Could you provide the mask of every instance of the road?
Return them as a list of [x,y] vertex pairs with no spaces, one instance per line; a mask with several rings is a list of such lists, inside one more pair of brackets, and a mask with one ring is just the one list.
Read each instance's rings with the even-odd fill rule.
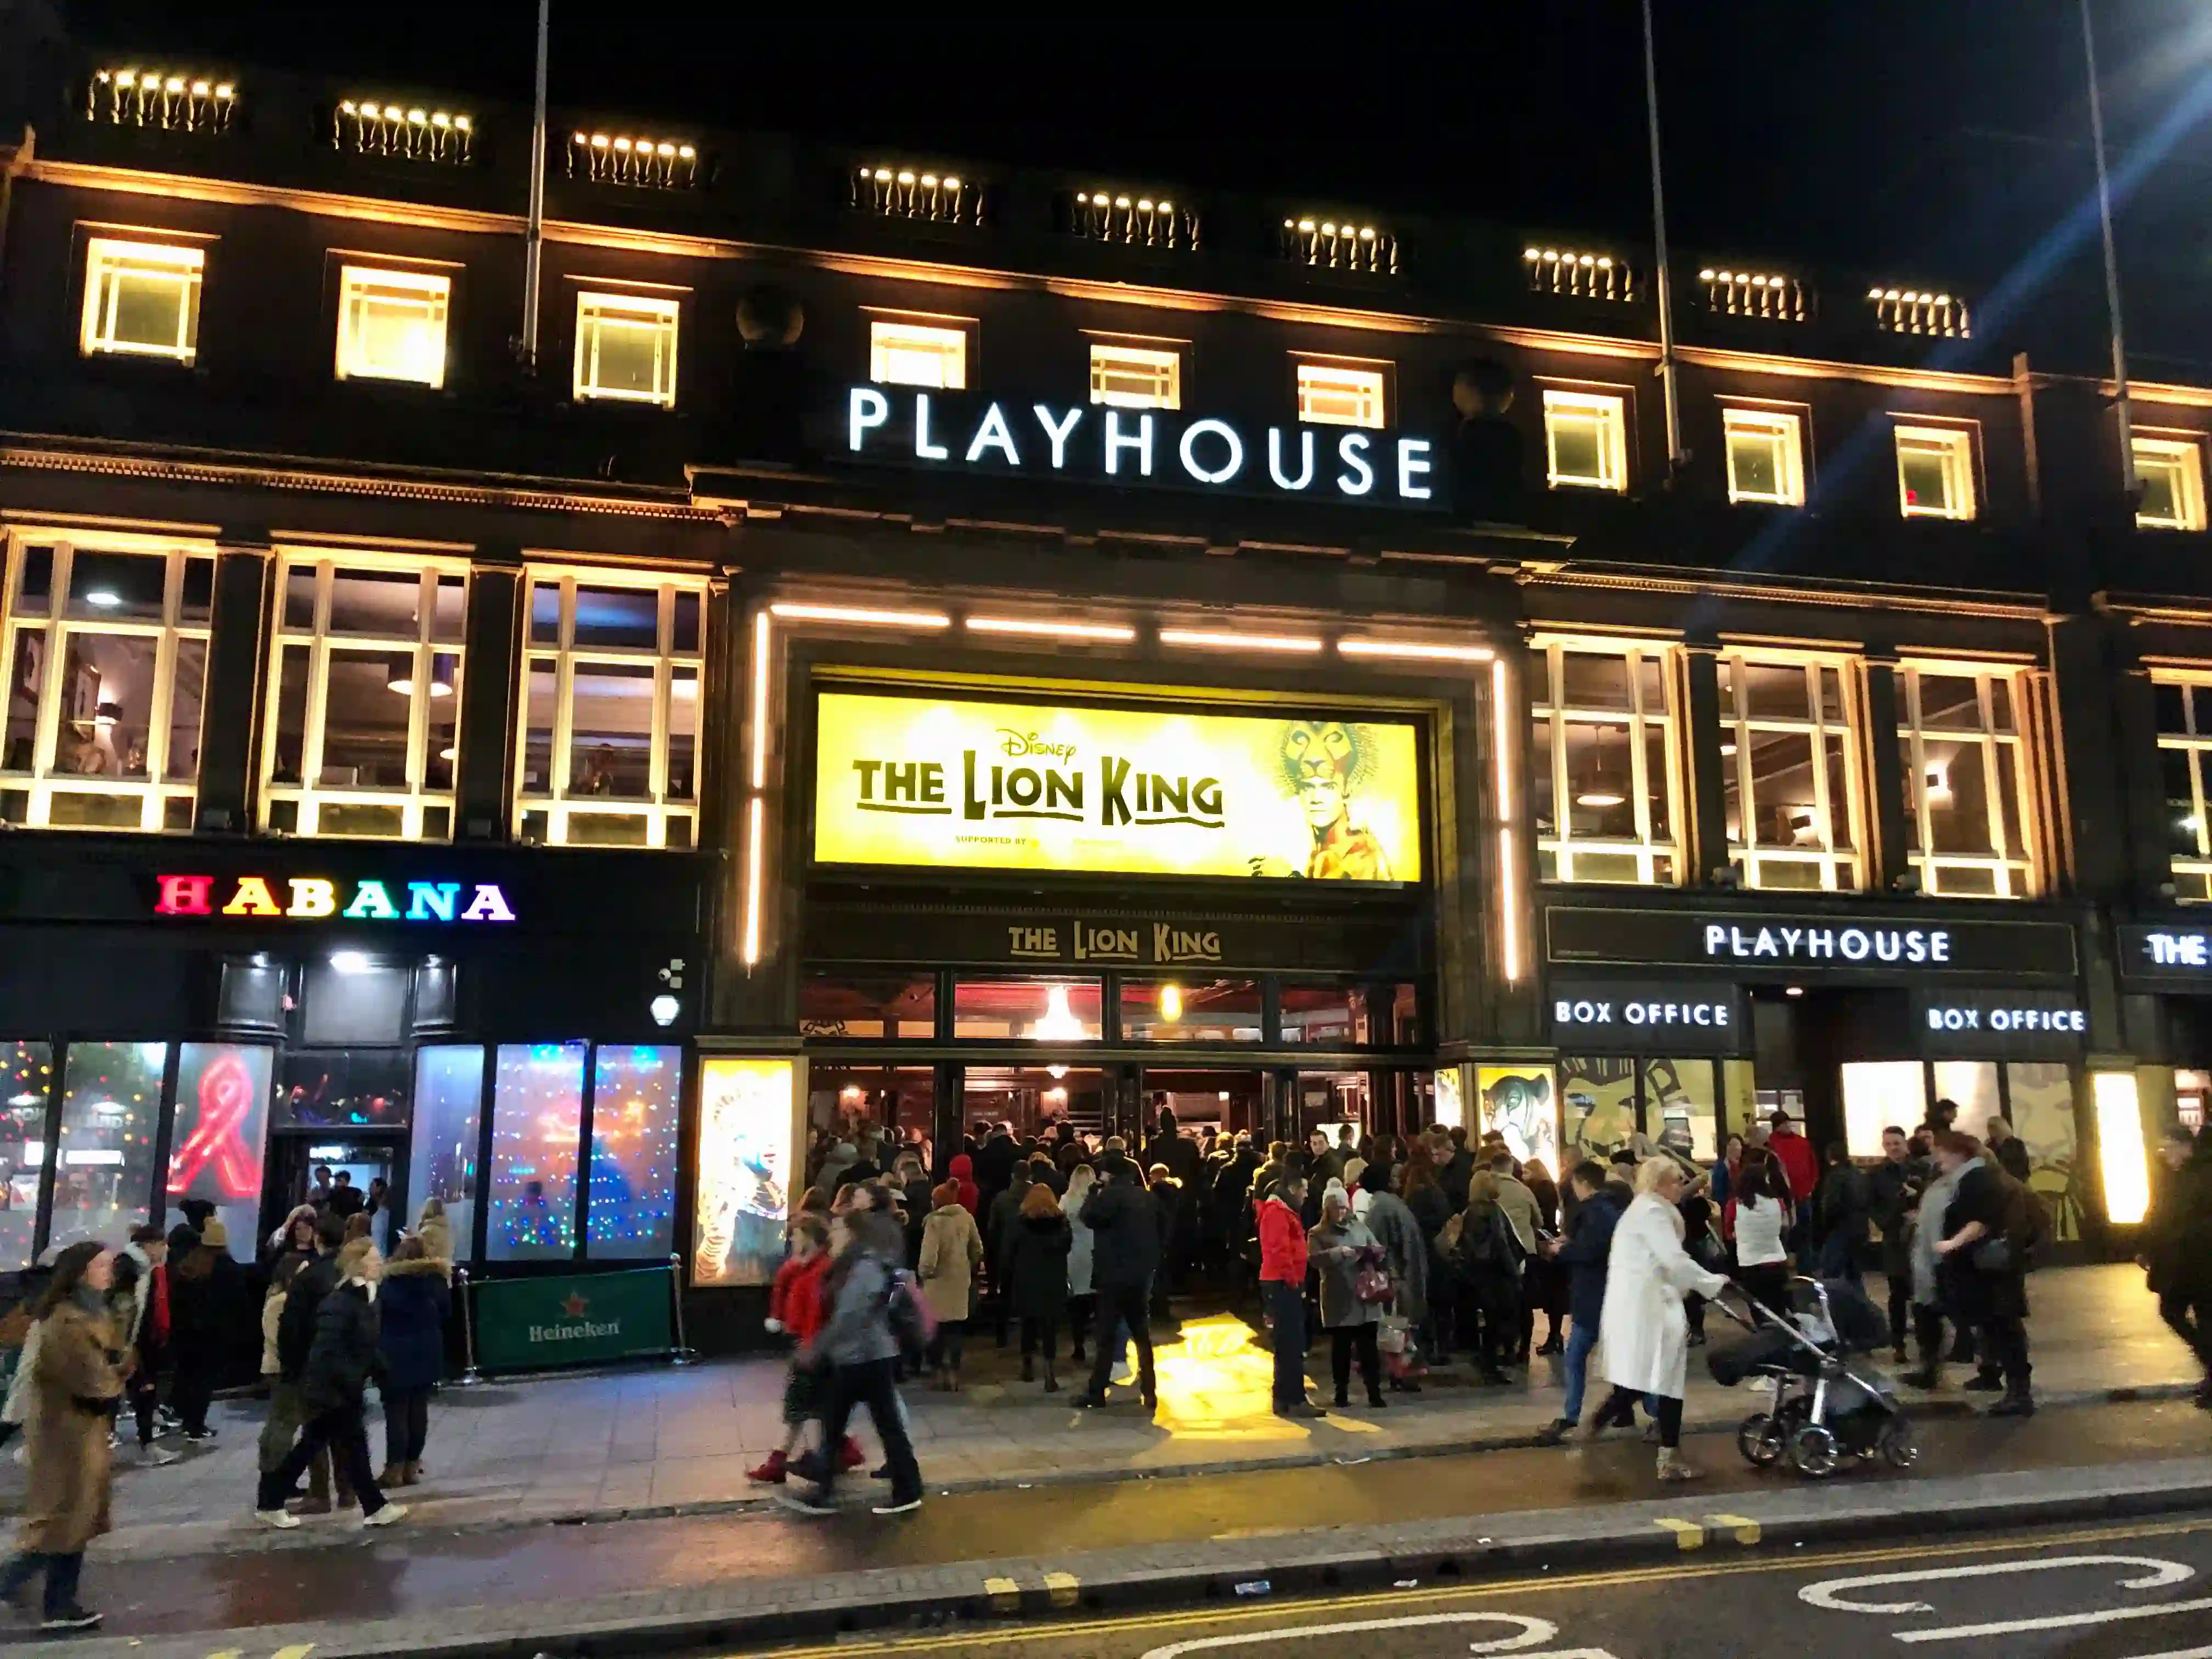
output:
[[[107,1614],[105,1634],[130,1637],[192,1630],[234,1630],[308,1619],[336,1624],[476,1606],[534,1607],[644,1589],[682,1589],[817,1572],[1063,1553],[1144,1543],[1258,1536],[1296,1528],[1602,1504],[1657,1497],[1648,1448],[1619,1437],[1592,1449],[1525,1449],[1103,1484],[1056,1485],[933,1498],[920,1518],[884,1521],[860,1510],[822,1522],[766,1512],[465,1533],[406,1525],[363,1538],[345,1523],[322,1522],[286,1540],[326,1535],[333,1548],[283,1547],[88,1564],[86,1596]],[[1926,1456],[1913,1477],[1871,1469],[1837,1477],[1855,1483],[2023,1469],[2075,1468],[2203,1455],[2209,1440],[2205,1416],[2180,1401],[2050,1411],[2026,1422],[1932,1419],[1923,1425]],[[1725,1436],[1703,1436],[1690,1443],[1712,1478],[1691,1492],[1700,1508],[1725,1508],[1724,1495],[1796,1479],[1748,1468]]]
[[1773,1558],[1747,1551],[1689,1557],[1662,1565],[1440,1589],[1419,1584],[1374,1595],[1077,1623],[1035,1625],[778,1651],[777,1659],[1463,1659],[1470,1654],[1529,1659],[2209,1659],[2212,1644],[2212,1515],[2132,1526],[2058,1528],[2002,1537],[1911,1540],[1857,1549]]

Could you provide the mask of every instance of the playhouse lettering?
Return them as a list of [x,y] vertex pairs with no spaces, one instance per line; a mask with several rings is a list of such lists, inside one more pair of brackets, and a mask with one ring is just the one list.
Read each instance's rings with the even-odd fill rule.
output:
[[1950,961],[1952,936],[1948,929],[1922,927],[1771,926],[1743,927],[1710,922],[1703,929],[1705,957],[1741,960],[1771,959],[1778,962],[1868,962],[1943,964]]
[[336,879],[312,877],[279,878],[250,875],[219,878],[209,874],[159,874],[155,915],[176,917],[243,917],[305,920],[338,919],[375,921],[513,923],[517,919],[499,884],[420,880],[396,883],[362,878],[343,885]]

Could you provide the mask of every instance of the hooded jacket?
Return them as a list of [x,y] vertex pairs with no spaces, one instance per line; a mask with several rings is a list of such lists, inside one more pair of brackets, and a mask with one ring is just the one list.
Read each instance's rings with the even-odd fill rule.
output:
[[444,1264],[430,1258],[388,1262],[377,1299],[380,1321],[379,1345],[386,1379],[392,1389],[404,1393],[428,1389],[442,1380],[445,1358],[444,1331],[453,1297],[444,1278]]
[[1130,1178],[1111,1178],[1095,1188],[1083,1206],[1082,1218],[1094,1233],[1093,1283],[1098,1291],[1140,1290],[1148,1285],[1161,1264],[1161,1226],[1155,1202],[1143,1187]]

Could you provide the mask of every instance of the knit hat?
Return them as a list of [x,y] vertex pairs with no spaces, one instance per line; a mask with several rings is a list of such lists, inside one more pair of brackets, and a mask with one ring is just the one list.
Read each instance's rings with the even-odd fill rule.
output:
[[202,1243],[219,1249],[227,1249],[229,1243],[226,1226],[218,1217],[210,1216],[202,1226],[200,1235]]

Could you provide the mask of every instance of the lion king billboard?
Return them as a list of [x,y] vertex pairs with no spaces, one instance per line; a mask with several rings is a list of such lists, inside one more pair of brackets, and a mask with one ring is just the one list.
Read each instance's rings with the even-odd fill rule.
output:
[[965,700],[947,696],[824,691],[817,698],[813,854],[816,863],[1407,883],[1422,878],[1418,727],[1411,723],[1292,708],[1269,714]]

